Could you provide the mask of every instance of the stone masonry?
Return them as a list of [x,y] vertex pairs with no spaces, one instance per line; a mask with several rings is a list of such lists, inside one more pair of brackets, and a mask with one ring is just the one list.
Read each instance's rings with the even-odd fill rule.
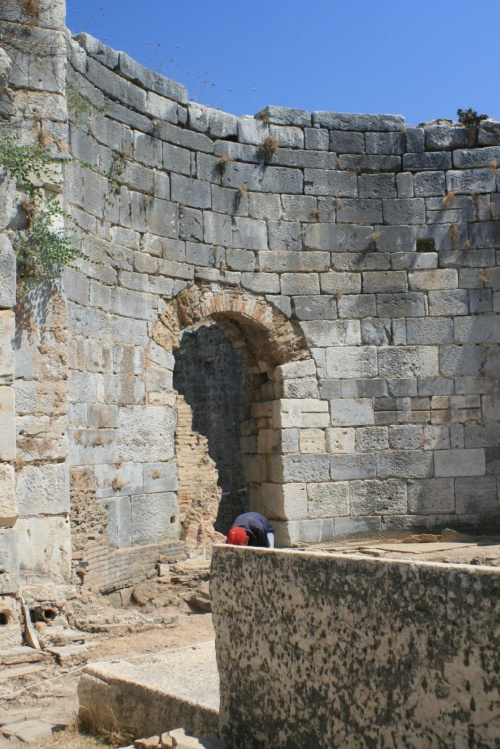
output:
[[[71,576],[70,497],[78,497],[81,524],[73,523],[76,570],[84,571],[93,518],[82,520],[91,506],[102,521],[105,571],[94,570],[96,580],[112,577],[113,562],[140,548],[179,542],[178,473],[175,451],[178,397],[172,383],[176,352],[182,331],[205,322],[218,324],[237,348],[242,361],[251,415],[240,424],[245,480],[255,483],[250,505],[274,519],[279,545],[415,528],[493,529],[498,520],[500,283],[500,123],[487,119],[471,130],[454,123],[408,126],[401,116],[308,112],[271,106],[254,116],[238,117],[189,102],[185,87],[150,71],[86,34],[72,38],[66,29],[64,1],[39,0],[28,18],[15,0],[7,0],[0,9],[4,46],[11,60],[2,67],[11,84],[1,100],[2,122],[26,142],[40,142],[65,159],[59,182],[44,187],[61,193],[84,257],[64,271],[61,287],[40,289],[16,308],[15,369],[12,348],[15,299],[15,265],[10,240],[19,215],[14,186],[3,176],[0,206],[0,465],[2,593],[16,590],[17,558],[23,578],[68,580]],[[14,389],[16,393],[17,458],[14,435]]]

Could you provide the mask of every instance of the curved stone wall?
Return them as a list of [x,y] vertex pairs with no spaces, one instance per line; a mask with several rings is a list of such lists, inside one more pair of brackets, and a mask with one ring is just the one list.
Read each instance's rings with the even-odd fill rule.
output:
[[251,504],[275,519],[280,543],[321,540],[414,527],[492,527],[497,517],[499,457],[498,390],[500,201],[496,186],[500,153],[500,123],[486,119],[473,129],[445,122],[410,128],[400,116],[345,114],[268,107],[254,117],[238,117],[189,102],[185,88],[150,71],[84,33],[72,39],[66,31],[68,124],[62,112],[59,126],[53,105],[48,136],[74,158],[64,168],[63,194],[85,257],[63,277],[70,337],[68,362],[69,458],[73,477],[91,476],[93,502],[108,513],[107,543],[118,547],[158,543],[178,536],[178,526],[169,524],[178,504],[175,453],[176,395],[172,383],[174,341],[183,329],[203,319],[216,320],[243,351],[252,401],[251,419],[243,423],[246,478],[258,484]]

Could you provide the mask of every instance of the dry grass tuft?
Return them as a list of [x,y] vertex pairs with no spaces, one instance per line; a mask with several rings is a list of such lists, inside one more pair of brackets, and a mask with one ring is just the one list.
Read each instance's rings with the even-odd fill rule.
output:
[[228,164],[234,162],[234,156],[231,154],[223,154],[217,158],[217,164],[220,170],[223,171],[227,165]]
[[452,202],[456,196],[456,193],[451,191],[443,198],[443,208],[447,208]]
[[246,197],[248,193],[248,186],[243,184],[238,187],[238,196],[239,200],[240,200]]
[[275,154],[279,147],[279,143],[277,137],[272,135],[267,135],[259,146],[259,150],[268,158]]

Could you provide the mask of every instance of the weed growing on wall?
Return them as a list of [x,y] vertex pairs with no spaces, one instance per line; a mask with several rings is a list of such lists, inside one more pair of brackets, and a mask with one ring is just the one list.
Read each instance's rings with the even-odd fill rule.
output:
[[15,181],[17,189],[22,195],[21,206],[25,215],[25,225],[23,229],[16,230],[13,245],[18,259],[18,274],[25,288],[59,276],[63,267],[82,254],[74,247],[72,235],[65,227],[65,220],[71,218],[63,209],[57,193],[43,188],[44,184],[57,182],[59,160],[51,156],[47,150],[38,145],[22,145],[5,131],[0,131],[0,163],[9,177]]
[[70,120],[82,124],[87,124],[92,117],[97,114],[104,114],[107,108],[106,106],[98,106],[93,103],[89,97],[83,94],[69,81],[66,83],[66,94],[67,104]]

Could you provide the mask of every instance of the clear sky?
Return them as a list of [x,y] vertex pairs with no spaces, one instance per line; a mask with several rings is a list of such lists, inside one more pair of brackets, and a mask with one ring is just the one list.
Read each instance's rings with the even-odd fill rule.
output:
[[456,118],[456,108],[471,108],[500,120],[500,0],[230,0],[67,0],[67,23],[72,32],[86,31],[114,48],[124,50],[141,63],[188,86],[189,98],[237,114],[252,114],[269,104],[313,110],[401,114],[412,124],[440,117]]

